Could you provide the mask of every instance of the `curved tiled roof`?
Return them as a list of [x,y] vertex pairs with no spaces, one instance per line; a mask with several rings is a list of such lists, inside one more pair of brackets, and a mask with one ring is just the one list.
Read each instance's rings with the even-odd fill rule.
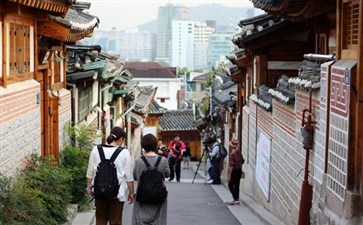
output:
[[193,121],[193,111],[191,110],[173,110],[171,111],[167,111],[160,117],[159,118],[159,129],[161,132],[170,131],[188,131],[197,130],[197,129]]
[[126,62],[125,67],[127,69],[131,72],[134,78],[177,78],[176,71],[176,69],[171,67],[165,67],[155,62]]

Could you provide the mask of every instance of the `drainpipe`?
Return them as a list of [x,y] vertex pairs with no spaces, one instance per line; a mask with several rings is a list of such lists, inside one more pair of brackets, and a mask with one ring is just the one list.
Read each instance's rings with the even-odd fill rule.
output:
[[335,53],[333,54],[326,55],[322,54],[308,53],[310,54],[304,54],[304,56],[303,57],[308,60],[326,61],[330,61],[335,59],[336,57]]
[[[73,128],[75,125],[75,97],[76,85],[71,83],[66,83],[67,86],[72,88],[71,91],[71,124]],[[75,145],[75,139],[74,135],[70,135],[72,136],[70,137],[72,145],[76,146]]]
[[[300,202],[299,215],[298,225],[310,225],[310,211],[312,206],[313,188],[308,179],[309,175],[309,156],[310,152],[313,148],[313,143],[314,127],[313,125],[317,123],[312,120],[312,91],[310,91],[309,109],[304,109],[302,117],[302,125],[303,147],[306,151],[305,164],[305,168],[304,177],[302,185]],[[307,112],[307,119],[305,120],[306,116],[305,116]]]
[[99,96],[98,102],[99,106],[101,109],[101,120],[100,117],[98,117],[99,121],[98,121],[100,125],[102,133],[102,144],[105,144],[106,136],[105,138],[106,133],[105,129],[105,112],[103,108],[103,95],[102,93],[106,90],[107,90],[113,86],[112,84],[100,89],[98,98]]

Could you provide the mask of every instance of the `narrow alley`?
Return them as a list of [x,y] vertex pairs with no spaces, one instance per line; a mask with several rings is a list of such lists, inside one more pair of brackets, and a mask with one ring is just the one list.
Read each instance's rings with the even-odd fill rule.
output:
[[[223,185],[205,185],[205,179],[202,177],[204,172],[201,165],[193,185],[192,182],[197,167],[196,163],[193,163],[193,169],[182,170],[180,183],[174,182],[167,182],[169,194],[168,201],[168,225],[189,225],[193,224],[204,225],[218,225],[222,224],[229,225],[284,225],[282,223],[250,198],[241,193],[241,205],[236,205],[230,206],[225,203],[231,200],[230,191]],[[71,225],[94,225],[94,212],[83,213],[85,214],[80,213]],[[123,225],[131,224],[132,212],[133,205],[125,204],[123,214]]]

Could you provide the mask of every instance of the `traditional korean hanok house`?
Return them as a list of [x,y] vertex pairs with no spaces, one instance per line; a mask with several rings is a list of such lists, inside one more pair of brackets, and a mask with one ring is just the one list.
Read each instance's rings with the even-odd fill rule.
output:
[[128,138],[128,145],[130,150],[131,148],[131,153],[133,160],[141,154],[141,139],[143,135],[147,133],[151,133],[157,136],[155,128],[156,123],[153,116],[148,121],[148,114],[152,111],[157,114],[164,110],[158,104],[155,99],[157,88],[150,86],[138,86],[135,100],[133,105],[130,107],[131,113],[127,115],[127,119],[128,125],[127,124]]
[[[81,123],[86,123],[87,125],[94,126],[102,132],[102,143],[104,143],[106,138],[109,134],[112,127],[111,121],[116,122],[115,119],[121,119],[120,117],[126,109],[122,97],[130,94],[129,90],[124,87],[132,79],[132,75],[128,72],[124,70],[124,64],[119,60],[117,56],[110,55],[100,51],[101,47],[97,45],[95,46],[87,46],[86,45],[67,45],[67,84],[72,90],[73,108],[73,120],[74,124]],[[117,118],[115,118],[117,112]]]
[[[362,7],[359,1],[323,1],[306,0],[297,2],[293,0],[271,1],[253,0],[254,4],[272,15],[283,18],[283,22],[299,28],[306,26],[312,35],[312,42],[307,47],[301,48],[297,42],[288,48],[289,54],[301,57],[305,54],[306,61],[301,60],[297,71],[293,66],[289,72],[279,70],[283,64],[269,63],[272,59],[267,55],[265,64],[256,60],[255,52],[273,48],[273,43],[254,48],[255,36],[275,26],[265,26],[257,21],[243,22],[247,33],[235,39],[241,49],[232,59],[238,67],[238,72],[232,75],[236,80],[240,79],[240,95],[245,98],[247,105],[243,106],[242,133],[242,150],[246,160],[247,180],[242,185],[244,190],[287,224],[297,224],[301,200],[305,204],[313,204],[307,224],[361,224],[362,206],[361,200],[362,184],[361,176],[362,166],[361,142],[360,137],[363,128],[358,126],[361,119],[359,96],[359,64],[362,60],[359,53],[362,48],[362,27],[358,25],[362,18]],[[303,174],[306,150],[302,148],[302,136],[301,131],[303,110],[309,108],[309,94],[311,90],[312,117],[314,122],[314,132],[313,147],[310,151],[309,170],[309,182],[313,188],[313,199],[300,199]],[[275,29],[271,34],[260,35],[267,42],[277,36],[285,39],[282,44],[287,44],[286,36],[298,38]],[[279,53],[280,61],[288,61],[291,57],[285,56],[287,49]],[[252,56],[246,65],[244,57]],[[278,70],[273,74],[268,71],[274,68]],[[254,23],[252,30],[247,27]],[[307,54],[309,53],[318,53],[326,55]]]
[[159,117],[159,128],[158,130],[159,138],[162,138],[165,145],[168,145],[170,141],[174,139],[174,134],[179,134],[180,138],[184,143],[188,143],[191,151],[191,158],[200,160],[201,155],[201,151],[202,143],[200,133],[197,129],[194,123],[194,118],[192,110],[170,110],[163,113],[163,115]]
[[[1,26],[0,33],[0,61],[3,61],[0,65],[0,122],[1,142],[0,159],[0,173],[11,175],[21,163],[24,158],[34,152],[44,155],[54,155],[58,159],[59,149],[62,144],[63,127],[64,121],[70,121],[70,93],[66,90],[65,73],[65,52],[64,43],[77,41],[90,34],[99,21],[97,19],[90,23],[81,20],[82,16],[78,17],[70,16],[80,14],[77,10],[72,8],[71,1],[63,0],[41,0],[35,1],[16,0],[0,1],[0,22]],[[62,26],[66,22],[67,26]]]

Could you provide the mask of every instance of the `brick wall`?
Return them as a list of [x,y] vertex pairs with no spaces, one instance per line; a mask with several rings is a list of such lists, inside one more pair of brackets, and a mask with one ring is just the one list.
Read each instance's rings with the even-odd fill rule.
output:
[[39,96],[40,88],[39,83],[33,80],[29,80],[9,85],[6,89],[0,87],[0,173],[11,176],[22,163],[24,158],[35,152],[40,154],[41,149],[40,145],[41,141],[40,128],[40,101],[37,102],[37,96]]
[[[242,183],[242,189],[249,194],[262,205],[276,215],[287,224],[297,224],[298,219],[302,181],[304,172],[305,156],[306,152],[302,145],[301,128],[302,110],[309,108],[309,93],[302,91],[296,91],[296,105],[285,105],[277,101],[273,101],[273,110],[272,114],[257,107],[252,101],[243,109],[242,142],[242,148],[243,154],[247,155],[247,162],[246,166],[248,175],[246,180]],[[256,130],[257,128],[262,130],[272,141],[270,172],[270,199],[266,199],[255,180],[256,156]],[[310,157],[310,178],[321,183],[324,170],[324,160],[325,154],[323,146],[324,135],[318,129],[315,138],[315,145]],[[320,92],[314,92],[313,96],[313,118],[320,121]],[[321,124],[317,123],[318,128]]]
[[349,114],[350,92],[350,85],[345,83],[345,69],[333,65],[332,69],[331,80],[330,114],[329,141],[328,170],[328,189],[341,200],[344,201],[347,179],[347,171],[349,139]]
[[60,97],[59,114],[59,149],[63,151],[64,146],[69,143],[69,139],[68,135],[65,131],[65,126],[71,122],[71,118],[72,114],[71,109],[71,92],[65,89],[61,89],[59,99]]

